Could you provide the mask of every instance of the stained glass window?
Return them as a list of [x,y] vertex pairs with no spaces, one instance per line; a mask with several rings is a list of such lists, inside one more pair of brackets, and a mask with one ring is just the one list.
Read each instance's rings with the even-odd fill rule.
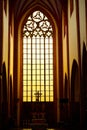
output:
[[29,16],[26,22],[23,27],[23,102],[37,102],[35,101],[44,102],[51,102],[54,100],[53,97],[53,84],[54,86],[53,79],[53,31],[51,23],[50,23],[48,18],[41,12],[39,11],[35,11]]

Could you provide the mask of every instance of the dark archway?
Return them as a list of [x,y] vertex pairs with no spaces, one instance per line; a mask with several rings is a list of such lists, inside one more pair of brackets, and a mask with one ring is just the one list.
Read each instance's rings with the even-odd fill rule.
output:
[[6,74],[6,68],[5,61],[2,65],[2,84],[1,88],[2,102],[1,106],[2,105],[1,107],[1,111],[2,117],[1,116],[2,120],[2,125],[5,129],[7,127],[8,113],[8,106],[7,93],[7,87]]
[[79,78],[79,74],[77,61],[74,59],[73,61],[71,75],[71,120],[72,124],[77,125],[80,123],[80,91]]
[[81,89],[81,93],[82,97],[81,95],[82,103],[81,102],[82,105],[82,113],[83,117],[82,115],[83,119],[85,125],[87,121],[87,52],[86,47],[84,41],[83,43],[83,49],[82,62],[82,80]]

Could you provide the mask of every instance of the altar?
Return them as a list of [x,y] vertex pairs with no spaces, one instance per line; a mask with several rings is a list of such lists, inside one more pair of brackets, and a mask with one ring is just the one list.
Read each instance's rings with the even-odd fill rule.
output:
[[[36,96],[36,103],[35,101],[34,111],[32,111],[32,122],[30,124],[30,128],[31,126],[32,130],[47,130],[48,126],[47,121],[46,123],[45,113],[45,109],[40,109],[39,106],[40,104],[39,99],[42,94],[42,92],[41,94],[38,90],[35,94]],[[43,108],[44,108],[44,107],[43,106]]]

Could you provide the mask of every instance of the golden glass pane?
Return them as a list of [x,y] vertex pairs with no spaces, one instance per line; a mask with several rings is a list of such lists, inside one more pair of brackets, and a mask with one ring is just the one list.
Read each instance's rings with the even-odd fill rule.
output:
[[28,80],[31,80],[31,75],[28,75]]
[[32,60],[31,59],[31,54],[28,54],[28,59]]
[[41,81],[41,85],[44,85],[44,81]]
[[53,65],[51,63],[50,68],[52,71],[53,69]]
[[37,85],[40,85],[40,81],[37,81]]
[[23,70],[23,75],[26,75],[27,73],[27,71],[25,70]]
[[49,80],[49,75],[46,75],[46,80]]
[[32,66],[32,70],[35,70],[36,69],[36,65],[33,64]]
[[53,54],[53,50],[54,49],[50,48],[50,54]]
[[53,102],[53,96],[51,96],[50,99],[51,102]]
[[27,91],[27,90],[26,86],[23,86],[23,91]]
[[41,59],[41,64],[44,64],[44,59]]
[[32,96],[31,95],[31,91],[28,91],[28,97]]
[[53,86],[50,86],[50,90],[53,91]]
[[31,100],[31,97],[28,97],[28,102],[32,101]]
[[28,59],[28,64],[31,64],[31,59]]
[[[41,52],[42,54],[44,53],[44,44],[41,43]],[[43,51],[42,51],[43,50]],[[43,52],[43,53],[42,52]]]
[[43,96],[44,94],[44,87],[45,86],[41,85],[41,90]]
[[40,80],[40,75],[37,75],[37,80]]
[[42,68],[41,70],[41,75],[45,74],[44,73],[44,70]]
[[45,67],[47,69],[49,69],[49,64],[46,64]]
[[53,75],[53,70],[50,70],[50,74]]
[[23,59],[23,64],[27,64],[28,60],[27,62],[27,59]]
[[41,64],[41,70],[45,69],[44,68],[44,64]]
[[49,81],[46,80],[46,85],[49,85]]
[[49,59],[46,59],[45,62],[47,64],[49,64]]
[[25,44],[23,44],[23,49],[26,49],[27,47],[27,45]]
[[37,89],[37,91],[40,91],[40,86],[38,84]]
[[50,59],[50,64],[53,64],[53,59]]
[[36,39],[37,45],[40,41],[39,38]]
[[50,80],[53,80],[53,75],[50,75]]
[[38,60],[37,58],[36,62],[37,60],[37,64],[40,64],[40,59]]
[[32,80],[36,80],[36,75],[32,75]]
[[50,39],[49,38],[50,41],[50,45],[52,43],[53,45],[53,38],[51,36]]
[[46,69],[46,74],[48,75],[49,74],[49,70]]
[[37,59],[40,59],[40,55],[37,55]]
[[31,86],[29,86],[28,85],[27,90],[31,92]]
[[27,51],[24,47],[23,51],[23,55],[25,53],[27,53]]
[[49,91],[50,87],[48,86],[46,86],[46,91]]
[[53,96],[53,91],[50,91],[50,95]]
[[53,44],[50,44],[50,47],[53,51]]
[[23,86],[28,84],[27,83],[27,82],[23,80]]
[[[44,48],[41,48],[41,54],[44,54]],[[42,46],[41,45],[41,47],[42,47]]]
[[40,44],[37,43],[37,50],[40,49]]
[[28,48],[28,54],[32,53],[31,52],[31,48]]
[[32,43],[32,51],[34,49],[35,51],[36,45],[37,44]]
[[27,39],[25,38],[23,38],[23,44],[26,43],[27,43]]
[[45,56],[46,61],[47,60],[49,60],[49,55],[47,53]]
[[23,58],[26,59],[27,58],[27,54],[23,54]]
[[44,80],[44,75],[41,75],[41,80]]
[[32,91],[32,97],[36,96],[36,90],[34,91]]
[[36,85],[36,81],[32,81],[32,85]]
[[49,49],[49,44],[45,44],[45,49]]
[[32,86],[32,91],[35,91],[36,90],[36,86]]
[[28,68],[31,72],[31,64],[28,64]]
[[41,101],[44,102],[44,96],[41,96]]
[[41,50],[39,49],[37,49],[37,55],[40,55],[41,54]]
[[40,74],[40,70],[37,70],[37,74],[41,75]]
[[32,59],[32,64],[36,64],[36,60]]
[[45,49],[45,53],[48,54],[49,53],[48,49]]
[[27,96],[27,95],[26,91],[23,91],[23,97]]
[[35,54],[36,53],[36,49],[33,48],[32,50],[32,54]]
[[33,61],[36,57],[36,55],[34,53],[32,56]]
[[32,43],[36,43],[36,39],[34,38],[32,38]]
[[31,43],[31,38],[28,37],[28,43]]
[[31,81],[28,80],[28,85],[31,85]]
[[26,97],[23,97],[23,102],[26,102]]
[[46,96],[49,96],[49,91],[46,90]]
[[32,70],[32,76],[36,74],[36,70]]
[[50,54],[50,58],[53,59],[53,54]]
[[27,76],[25,75],[23,75],[23,80],[26,80],[27,78]]
[[27,65],[25,63],[23,66],[23,69],[26,69],[27,67]]
[[32,44],[28,43],[28,49],[32,50],[31,49],[31,45]]
[[46,97],[46,101],[49,102],[49,97]]
[[28,71],[28,75],[32,74],[31,73],[31,70],[26,70]]
[[33,100],[35,103],[36,99],[36,96],[33,96],[32,98],[32,102]]
[[48,44],[48,38],[45,38],[45,43]]
[[40,69],[40,66],[42,65],[38,64],[37,65],[37,69]]
[[53,81],[50,81],[50,85],[53,85]]
[[44,54],[39,55],[41,56],[41,59],[44,59]]
[[41,44],[45,43],[44,42],[44,38],[45,37],[41,36]]

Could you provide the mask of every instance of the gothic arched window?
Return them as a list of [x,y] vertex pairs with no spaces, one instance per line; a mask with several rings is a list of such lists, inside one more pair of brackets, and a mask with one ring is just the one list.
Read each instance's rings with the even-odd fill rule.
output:
[[23,27],[23,102],[33,102],[37,101],[44,102],[51,102],[54,100],[53,89],[53,51],[53,31],[52,26],[49,20],[43,13],[39,11],[35,11],[29,16],[26,22]]

